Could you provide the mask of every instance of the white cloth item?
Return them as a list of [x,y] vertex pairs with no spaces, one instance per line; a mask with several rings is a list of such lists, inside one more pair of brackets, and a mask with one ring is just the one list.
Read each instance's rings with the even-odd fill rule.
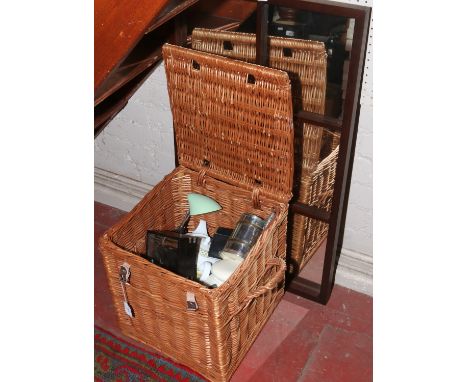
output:
[[211,272],[212,264],[213,264],[219,261],[221,259],[214,258],[212,257],[198,256],[197,263],[197,269],[200,274],[199,280],[203,282],[204,282]]
[[201,268],[201,275],[199,278],[199,280],[203,282],[207,279],[211,272],[211,270],[212,264],[209,262],[203,262]]
[[205,220],[201,219],[200,219],[199,223],[196,229],[191,233],[190,234],[194,236],[208,236],[207,228],[207,224]]
[[207,229],[207,223],[204,219],[200,219],[199,223],[195,230],[193,232],[186,234],[188,235],[202,238],[200,245],[200,250],[202,250],[208,252],[211,243],[211,239],[208,234]]

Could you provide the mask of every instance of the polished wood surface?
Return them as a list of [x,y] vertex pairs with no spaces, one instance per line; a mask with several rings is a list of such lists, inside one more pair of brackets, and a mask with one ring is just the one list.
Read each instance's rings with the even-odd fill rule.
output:
[[323,304],[328,302],[334,284],[337,264],[341,249],[343,238],[349,192],[350,187],[357,131],[358,129],[361,87],[370,18],[371,9],[363,6],[359,13],[354,16],[355,22],[345,99],[343,113],[343,123],[340,141],[340,148],[336,172],[336,179],[331,212],[330,227],[328,234],[326,252],[322,277],[322,287],[320,293],[320,300]]
[[[153,11],[162,6],[155,16],[137,20],[138,28],[135,28],[135,13],[117,15],[118,11],[126,10],[124,6],[114,10],[115,14],[107,16],[117,20],[128,17],[123,34],[130,36],[136,29],[139,33],[134,33],[134,39],[123,44],[121,40],[114,41],[102,49],[98,49],[98,42],[102,43],[112,33],[116,34],[114,24],[109,22],[110,30],[98,32],[100,27],[104,28],[105,24],[101,25],[95,19],[95,57],[94,134],[95,138],[125,106],[130,98],[152,72],[161,58],[161,46],[168,41],[175,42],[179,37],[175,36],[174,19],[178,20],[179,14],[200,0],[166,0],[154,5]],[[104,8],[109,7],[111,3],[100,0],[96,5],[96,13],[102,12]]]
[[331,117],[324,115],[322,115],[305,110],[301,110],[296,113],[296,118],[301,121],[311,123],[317,126],[323,127],[331,131],[341,132],[342,127],[342,122],[340,119]]
[[256,34],[257,38],[256,45],[256,63],[259,65],[267,66],[269,61],[268,42],[268,18],[269,6],[267,2],[259,2],[257,7],[256,24]]
[[96,0],[94,13],[94,47],[95,51],[94,60],[94,67],[95,73],[94,86],[95,90],[101,85],[104,80],[109,74],[136,44],[147,29],[152,21],[166,4],[169,0],[127,0],[123,1],[111,0]]

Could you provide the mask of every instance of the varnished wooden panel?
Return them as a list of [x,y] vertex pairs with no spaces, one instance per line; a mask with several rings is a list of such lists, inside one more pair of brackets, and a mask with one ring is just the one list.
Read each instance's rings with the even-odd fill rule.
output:
[[94,40],[95,58],[94,67],[95,73],[94,84],[94,88],[97,89],[113,68],[126,57],[131,48],[133,48],[147,29],[151,22],[158,14],[169,0],[95,0],[94,19],[95,24],[94,31]]

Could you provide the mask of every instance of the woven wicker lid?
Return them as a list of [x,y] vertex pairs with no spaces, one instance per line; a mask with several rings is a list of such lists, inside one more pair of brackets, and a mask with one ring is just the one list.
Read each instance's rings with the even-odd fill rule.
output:
[[291,197],[293,173],[293,118],[290,79],[285,72],[167,44],[162,48],[177,146],[179,163],[184,166],[237,186],[249,189],[279,201],[288,201]]

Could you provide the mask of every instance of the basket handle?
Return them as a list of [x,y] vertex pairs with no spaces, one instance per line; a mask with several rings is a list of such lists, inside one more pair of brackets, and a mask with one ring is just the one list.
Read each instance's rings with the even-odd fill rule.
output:
[[270,268],[274,267],[278,267],[277,272],[271,277],[267,283],[263,285],[258,287],[252,292],[247,295],[245,299],[240,306],[233,315],[234,317],[240,312],[246,308],[252,300],[256,298],[270,290],[274,289],[278,284],[284,277],[286,269],[286,264],[284,260],[279,258],[275,258],[267,261],[267,267],[264,273]]
[[256,298],[270,290],[276,287],[279,282],[284,278],[286,269],[286,264],[284,260],[276,257],[267,261],[265,272],[264,274],[271,268],[275,266],[279,268],[275,274],[269,279],[267,283],[256,288],[253,292],[249,293],[236,311],[230,311],[230,319],[225,322],[225,324],[229,324],[232,337],[232,358],[236,359],[240,351],[241,346],[240,341],[240,323],[238,314],[249,306],[253,299]]
[[223,49],[224,51],[228,50],[226,51],[231,51],[233,50],[233,46],[232,41],[228,40],[223,40]]

